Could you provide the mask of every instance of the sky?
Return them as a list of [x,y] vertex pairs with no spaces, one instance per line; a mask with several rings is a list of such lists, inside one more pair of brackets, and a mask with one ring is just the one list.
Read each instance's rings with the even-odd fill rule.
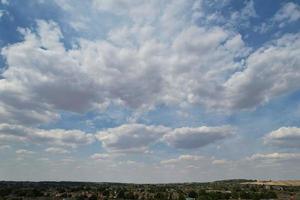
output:
[[139,183],[198,182],[238,178],[263,179],[300,179],[300,0],[131,0],[27,0],[0,0],[0,180],[125,182]]

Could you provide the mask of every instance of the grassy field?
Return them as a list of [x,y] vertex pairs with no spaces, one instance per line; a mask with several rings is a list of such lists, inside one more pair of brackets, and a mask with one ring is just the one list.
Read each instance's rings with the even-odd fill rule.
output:
[[276,181],[272,180],[265,181],[267,180],[259,180],[255,182],[246,182],[241,184],[249,184],[260,185],[264,185],[281,186],[300,186],[300,180],[280,180]]

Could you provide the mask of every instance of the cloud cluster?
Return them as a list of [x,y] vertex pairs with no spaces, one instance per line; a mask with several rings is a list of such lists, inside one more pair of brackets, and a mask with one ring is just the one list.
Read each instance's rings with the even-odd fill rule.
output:
[[287,161],[291,161],[300,160],[300,154],[298,153],[270,153],[268,154],[255,154],[247,158],[247,160],[253,161],[274,162]]
[[[257,153],[245,158],[240,158],[229,160],[212,157],[208,156],[187,154],[188,155],[180,155],[174,158],[161,160],[160,164],[158,168],[165,173],[169,180],[176,182],[177,179],[191,181],[200,179],[204,177],[210,180],[217,180],[221,177],[228,179],[232,177],[255,178],[266,179],[269,177],[288,177],[293,178],[299,169],[297,167],[300,162],[300,153]],[[278,175],[278,171],[283,172]]]
[[293,2],[287,2],[289,3],[285,3],[282,7],[275,15],[273,18],[274,21],[278,23],[279,23],[279,27],[283,27],[284,26],[288,23],[294,22],[300,20],[300,6],[297,4]]
[[297,54],[300,53],[300,41],[299,43],[300,34],[288,34],[255,51],[246,59],[246,68],[242,71],[234,73],[230,79],[226,81],[225,86],[227,89],[227,98],[231,107],[242,109],[243,108],[251,108],[265,103],[277,96],[291,93],[299,89],[298,83],[300,79],[300,75],[299,68],[300,60]]
[[[63,147],[70,147],[74,148],[79,145],[83,145],[93,143],[94,139],[93,135],[85,133],[81,131],[77,130],[71,130],[55,129],[47,130],[34,128],[30,128],[19,125],[0,124],[0,141],[8,143],[11,142],[19,142],[39,144],[39,145],[44,144]],[[63,149],[50,148],[46,151],[51,152],[61,150]]]
[[146,152],[152,144],[162,141],[175,148],[188,149],[192,149],[199,148],[212,143],[226,139],[232,136],[234,132],[233,128],[228,126],[216,127],[204,127],[188,128],[190,127],[174,128],[174,129],[162,126],[149,126],[141,124],[126,124],[114,128],[110,128],[100,132],[96,135],[97,139],[102,142],[104,148],[111,152]]
[[300,128],[296,127],[282,127],[278,129],[271,132],[264,137],[264,143],[270,145],[283,148],[300,148]]
[[100,140],[105,148],[110,151],[117,151],[134,152],[145,151],[149,145],[157,141],[168,129],[168,128],[161,126],[148,126],[141,124],[126,124],[115,128],[111,128],[104,131],[99,132],[96,137]]
[[[212,127],[201,127],[191,128],[187,127],[177,128],[172,128],[161,126],[138,124],[124,124],[120,126],[106,129],[95,134],[86,133],[82,131],[77,130],[52,129],[48,130],[35,128],[30,128],[20,125],[0,124],[0,142],[5,143],[18,142],[22,143],[39,144],[37,145],[45,144],[51,146],[44,150],[49,153],[62,154],[70,153],[70,151],[65,149],[66,147],[75,148],[80,145],[87,145],[93,143],[96,139],[102,143],[102,147],[109,153],[144,153],[149,152],[150,146],[159,142],[163,142],[175,148],[188,149],[193,149],[202,147],[231,137],[234,133],[234,129],[228,126]],[[92,158],[104,158],[107,154],[102,154],[100,155],[96,155]]]
[[183,164],[183,163],[185,164],[190,163],[194,164],[194,163],[202,160],[202,161],[206,159],[204,156],[190,155],[181,155],[177,158],[174,158],[166,160],[162,160],[160,163],[163,165],[174,165]]
[[[113,41],[102,40],[92,41],[78,38],[78,46],[67,50],[62,42],[63,36],[58,25],[53,22],[37,21],[37,31],[32,31],[28,29],[19,29],[24,37],[24,41],[7,46],[2,50],[2,54],[6,59],[8,68],[3,72],[0,87],[1,96],[0,101],[0,121],[8,123],[16,123],[29,124],[44,123],[57,119],[61,110],[81,113],[111,105],[119,105],[136,110],[143,109],[150,109],[160,104],[173,105],[200,105],[207,108],[228,109],[250,109],[266,103],[277,96],[288,94],[299,89],[299,53],[300,45],[299,34],[293,34],[285,35],[254,51],[249,55],[249,49],[245,44],[240,34],[219,26],[209,27],[200,27],[192,24],[183,28],[168,41],[160,41],[151,33],[143,38],[143,42],[133,46],[118,46],[114,41],[117,37],[122,41],[131,43],[135,40],[122,37],[124,33],[132,36],[132,29],[137,31],[137,37],[144,31],[151,30],[151,27],[138,26],[126,27],[121,31],[113,29],[110,33],[110,37]],[[243,63],[240,59],[248,55]]]
[[218,141],[226,139],[230,137],[234,134],[234,130],[233,128],[229,126],[215,127],[211,127],[201,126],[203,127],[199,127],[193,128],[189,127],[177,128],[164,135],[163,140],[169,144],[171,146],[178,148],[186,149],[190,149],[202,147],[215,142]]
[[65,154],[70,153],[70,151],[63,148],[57,147],[50,147],[46,149],[45,148],[45,152],[49,153],[58,154]]
[[16,149],[16,154],[23,155],[27,155],[34,154],[34,152],[29,150],[23,149],[18,149],[17,151]]

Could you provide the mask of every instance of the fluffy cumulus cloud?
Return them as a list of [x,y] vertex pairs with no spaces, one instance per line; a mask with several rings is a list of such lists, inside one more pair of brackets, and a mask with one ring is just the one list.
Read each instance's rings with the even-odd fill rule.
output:
[[143,152],[147,150],[148,146],[158,141],[169,129],[165,127],[161,126],[148,126],[141,124],[126,124],[115,128],[111,128],[104,131],[99,132],[97,135],[98,140],[100,140],[105,148],[110,151],[134,152]]
[[[59,146],[72,147],[76,147],[79,145],[89,144],[93,142],[95,138],[91,134],[87,134],[81,131],[77,130],[71,130],[55,129],[47,130],[34,128],[30,128],[19,125],[0,124],[0,142],[17,142],[28,143],[32,144],[32,143],[40,145],[41,144],[45,144]],[[46,150],[49,152],[53,152],[59,150],[54,148],[51,148]],[[58,149],[61,150],[63,149]]]
[[297,4],[293,2],[287,2],[289,3],[285,3],[282,7],[275,15],[273,19],[275,22],[279,22],[279,26],[282,27],[288,23],[294,22],[300,20],[300,6]]
[[[142,52],[132,49],[120,49],[105,41],[94,42],[88,41],[81,41],[79,49],[66,50],[61,42],[62,36],[59,27],[53,22],[37,21],[38,29],[36,34],[27,29],[20,30],[24,35],[24,41],[20,43],[11,45],[5,48],[1,53],[6,57],[8,68],[3,74],[4,79],[1,80],[1,93],[6,95],[1,95],[1,100],[3,116],[3,121],[7,120],[11,123],[47,122],[58,117],[55,111],[62,110],[76,112],[86,112],[91,109],[99,107],[103,104],[113,102],[134,108],[151,105],[160,91],[162,81],[155,67],[152,67],[136,54],[142,54]],[[141,55],[142,58],[147,55]]]
[[[23,27],[19,30],[23,35],[24,41],[7,46],[2,50],[2,54],[6,59],[8,69],[3,72],[0,86],[1,98],[0,120],[10,123],[37,124],[59,119],[59,110],[83,113],[110,105],[120,105],[134,109],[150,109],[160,104],[173,105],[181,105],[185,104],[200,105],[209,108],[234,109],[243,109],[254,108],[267,102],[274,97],[294,91],[298,89],[299,74],[298,70],[299,60],[299,34],[286,35],[253,52],[247,57],[251,51],[245,44],[240,34],[227,28],[219,26],[198,26],[189,22],[188,16],[181,18],[183,25],[171,31],[173,35],[165,39],[161,38],[165,33],[157,32],[164,21],[170,19],[164,15],[168,14],[178,19],[182,12],[174,2],[165,8],[167,12],[162,16],[158,15],[157,23],[145,24],[134,23],[125,27],[112,29],[108,34],[109,40],[100,39],[95,41],[79,38],[76,45],[70,49],[66,49],[63,42],[64,38],[59,26],[53,21],[37,21],[37,27],[35,31]],[[116,3],[107,5],[100,1],[101,9],[119,8]],[[185,6],[194,6],[191,2],[187,3],[181,2]],[[240,61],[245,57],[245,62]]]
[[234,132],[233,128],[228,126],[218,127],[207,127],[203,126],[203,127],[190,128],[190,127],[177,128],[166,134],[163,138],[164,141],[171,146],[178,148],[186,149],[190,149],[202,147],[224,139],[226,139],[230,137],[234,134]]
[[296,127],[282,127],[278,129],[271,132],[264,137],[264,143],[270,145],[278,147],[289,148],[300,148],[300,128]]
[[120,47],[107,41],[101,40],[97,41],[79,40],[78,47],[66,50],[62,42],[63,36],[58,26],[53,22],[38,21],[36,34],[28,29],[19,29],[24,36],[24,41],[6,47],[1,51],[7,62],[8,68],[2,75],[0,90],[1,94],[1,120],[10,123],[34,124],[48,122],[59,118],[58,111],[62,110],[83,113],[93,109],[102,108],[110,104],[116,104],[135,109],[148,109],[160,104],[179,105],[186,103],[194,105],[202,105],[208,108],[237,109],[244,109],[253,108],[267,102],[274,97],[294,91],[298,89],[299,74],[298,70],[299,60],[299,34],[286,35],[255,51],[245,60],[245,64],[236,61],[236,59],[249,53],[240,35],[220,27],[213,27],[209,28],[193,26],[185,27],[169,44],[153,40],[147,40],[138,47]]
[[266,103],[272,99],[278,96],[291,93],[295,91],[299,90],[299,86],[300,74],[299,70],[300,58],[296,55],[300,53],[300,34],[289,34],[271,42],[267,45],[253,52],[247,59],[245,69],[234,74],[226,81],[224,85],[226,89],[226,98],[228,102],[228,106],[235,108],[235,109],[252,108]]
[[149,126],[141,124],[126,124],[115,128],[111,128],[104,131],[99,132],[96,137],[102,142],[104,149],[105,147],[108,151],[119,152],[146,152],[152,144],[159,142],[159,141],[167,143],[167,144],[176,148],[187,149],[199,148],[230,137],[235,133],[233,128],[228,126],[216,127],[201,127],[191,128],[187,127],[177,128],[172,128],[161,126]]

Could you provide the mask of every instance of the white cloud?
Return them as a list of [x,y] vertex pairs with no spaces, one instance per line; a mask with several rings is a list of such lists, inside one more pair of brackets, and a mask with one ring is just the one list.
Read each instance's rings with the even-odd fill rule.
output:
[[293,2],[288,2],[287,4],[286,2],[274,16],[273,19],[275,22],[279,22],[279,27],[283,27],[284,26],[288,23],[294,22],[300,20],[300,6],[297,4]]
[[249,27],[250,25],[250,21],[248,21],[252,18],[254,18],[258,17],[258,16],[255,9],[254,2],[253,0],[249,0],[251,1],[246,1],[245,5],[241,10],[233,12],[230,17],[230,18],[229,22],[232,23],[233,26],[238,26],[239,28],[244,27]]
[[[83,67],[78,66],[78,61],[72,57],[71,52],[66,52],[64,46],[60,41],[62,37],[59,27],[53,22],[38,21],[37,24],[38,25],[37,34],[32,33],[30,30],[24,29],[19,30],[24,34],[25,39],[23,42],[6,47],[2,52],[6,58],[9,68],[2,75],[6,78],[2,80],[7,86],[2,90],[12,93],[17,89],[24,94],[24,100],[15,97],[11,95],[16,104],[23,108],[30,107],[33,111],[35,107],[52,111],[54,109],[62,109],[80,112],[90,105],[91,101],[94,97],[89,88],[93,87],[93,81],[86,79],[86,72],[84,72]],[[12,85],[11,88],[16,88],[12,92],[8,85]],[[6,103],[6,99],[2,100]],[[8,106],[11,103],[7,102]],[[36,80],[34,81],[27,81],[29,80]],[[10,96],[6,95],[6,98]]]
[[202,147],[228,138],[232,136],[234,134],[234,130],[233,128],[228,126],[214,127],[209,127],[201,126],[203,127],[199,127],[191,128],[189,127],[177,128],[166,134],[163,138],[164,141],[171,146],[178,148],[186,149],[190,149]]
[[0,145],[0,150],[6,150],[11,148],[11,146],[9,145]]
[[282,127],[272,132],[271,132],[264,137],[264,143],[269,145],[286,148],[300,148],[300,128],[296,127]]
[[293,161],[300,160],[300,153],[271,153],[267,154],[255,154],[247,158],[247,160],[254,161],[272,162],[289,161]]
[[160,9],[157,7],[160,5],[158,0],[151,0],[146,2],[141,0],[135,1],[134,2],[129,0],[113,0],[109,1],[101,0],[93,0],[92,5],[97,9],[100,11],[104,11],[109,12],[116,15],[120,15],[124,17],[128,17],[136,23],[151,23],[160,13]]
[[0,140],[4,140],[8,139],[11,141],[15,141],[28,142],[36,144],[43,144],[43,143],[51,145],[70,147],[76,147],[79,145],[84,145],[92,143],[94,140],[93,134],[87,134],[79,130],[70,130],[56,129],[46,130],[26,127],[19,125],[4,124],[0,124]]
[[45,130],[39,129],[35,132],[34,137],[34,139],[39,141],[40,142],[44,142],[44,141],[50,144],[58,145],[59,146],[63,146],[76,147],[79,145],[83,145],[90,144],[94,141],[94,137],[92,134],[88,134],[82,131],[78,130],[69,130],[57,129]]
[[92,155],[89,157],[95,160],[105,160],[112,157],[112,155],[103,153],[96,153]]
[[124,125],[114,128],[107,129],[98,133],[96,136],[98,139],[108,151],[117,152],[144,152],[148,149],[149,145],[150,145],[158,141],[162,136],[165,133],[170,129],[162,126],[148,126],[141,124],[124,124]]
[[205,160],[206,158],[202,156],[192,155],[181,155],[177,158],[175,158],[166,160],[162,160],[160,163],[164,165],[175,165],[183,163],[187,164],[188,163],[192,163]]
[[0,80],[1,84],[0,90],[2,94],[0,99],[3,109],[3,121],[23,123],[38,122],[44,123],[57,118],[56,110],[63,110],[77,112],[86,112],[108,102],[122,104],[133,108],[148,107],[155,104],[157,98],[155,96],[160,94],[162,79],[158,69],[145,61],[142,54],[139,50],[131,49],[125,49],[121,50],[108,42],[102,41],[95,42],[83,40],[80,43],[80,48],[66,51],[60,40],[62,36],[58,27],[55,23],[51,22],[38,21],[38,27],[37,34],[25,29],[21,30],[25,37],[25,41],[8,46],[1,52],[7,59],[8,68],[3,74],[4,79]]
[[16,150],[16,154],[23,155],[28,155],[36,153],[34,152],[29,150],[23,149],[18,149],[20,150]]
[[0,20],[7,12],[4,10],[0,10]]
[[300,72],[299,69],[300,59],[298,55],[300,52],[300,34],[292,34],[290,35],[286,35],[255,51],[246,59],[245,69],[232,75],[226,82],[224,85],[226,91],[225,100],[222,102],[227,102],[227,106],[236,109],[254,108],[265,103],[278,96],[291,93],[299,89]]
[[[258,153],[249,156],[249,157],[230,160],[198,155],[180,155],[177,157],[170,159],[161,160],[158,168],[170,180],[176,182],[176,180],[186,180],[190,181],[195,180],[202,180],[203,176],[210,180],[230,179],[231,177],[248,178],[267,179],[271,177],[278,179],[285,177],[295,178],[295,173],[297,174],[300,161],[300,153]],[[278,174],[279,170],[283,173]]]
[[50,147],[44,150],[47,151],[45,152],[56,154],[63,154],[70,153],[70,151],[63,148],[55,147]]
[[[268,102],[272,98],[295,91],[298,87],[298,62],[299,38],[298,34],[284,36],[254,52],[243,62],[235,61],[248,55],[251,51],[245,44],[240,34],[220,26],[206,27],[201,27],[188,23],[188,18],[183,17],[184,24],[166,40],[161,40],[159,35],[154,34],[159,26],[144,23],[125,26],[120,29],[112,29],[109,33],[109,40],[101,40],[91,41],[79,38],[77,47],[66,50],[62,42],[63,36],[57,24],[53,22],[37,21],[37,31],[31,31],[27,29],[19,29],[24,36],[24,41],[6,47],[1,51],[7,62],[8,68],[2,75],[0,90],[2,94],[0,98],[0,118],[2,122],[28,124],[46,123],[59,118],[58,112],[62,110],[83,113],[93,109],[98,109],[111,104],[117,104],[137,110],[148,110],[160,104],[174,105],[203,105],[208,108],[229,109],[249,109]],[[182,11],[171,8],[169,4],[168,8],[180,16]],[[193,6],[189,2],[186,6]]]
[[96,136],[98,140],[102,142],[104,148],[111,152],[147,152],[152,144],[162,141],[176,148],[190,149],[194,148],[198,148],[230,137],[233,135],[234,129],[228,126],[214,127],[200,127],[192,128],[188,127],[176,128],[174,129],[162,126],[149,126],[141,124],[125,124],[119,127],[111,128],[107,129],[98,133]]
[[230,161],[223,159],[215,159],[217,160],[213,160],[212,163],[212,164],[217,165],[224,165],[230,163]]
[[5,5],[9,5],[9,0],[1,0],[1,2],[0,0],[1,4]]

